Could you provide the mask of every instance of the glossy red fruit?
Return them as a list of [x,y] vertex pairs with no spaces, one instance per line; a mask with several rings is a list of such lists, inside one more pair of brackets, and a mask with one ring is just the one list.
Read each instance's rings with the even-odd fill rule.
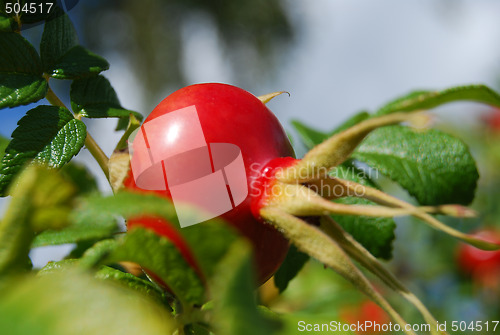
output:
[[[202,276],[202,271],[187,243],[171,223],[162,218],[151,216],[144,217],[131,218],[127,220],[127,229],[130,230],[136,227],[144,227],[155,232],[157,234],[165,237],[174,244],[188,264],[197,272],[199,276]],[[150,277],[154,279],[156,283],[160,284],[164,288],[170,291],[167,285],[157,276],[152,272],[147,269],[144,269]]]
[[173,225],[162,218],[151,216],[145,217],[131,218],[127,220],[127,227],[129,230],[138,227],[146,227],[159,235],[167,237],[176,247],[183,256],[186,261],[194,268],[198,271],[200,271],[200,269],[195,259],[195,258],[188,245],[179,232],[175,229]]
[[[276,230],[271,226],[258,220],[251,212],[251,198],[259,195],[260,190],[256,185],[260,177],[262,169],[273,159],[281,157],[293,157],[294,153],[286,134],[276,117],[269,110],[258,98],[246,91],[230,85],[214,83],[208,83],[189,86],[176,91],[161,102],[152,112],[144,122],[145,124],[157,118],[186,107],[195,106],[205,139],[207,143],[229,143],[238,146],[241,151],[245,170],[248,189],[248,195],[243,202],[221,216],[251,241],[254,248],[258,272],[259,283],[266,281],[278,268],[286,255],[288,248],[288,241]],[[176,138],[181,138],[189,133],[189,127],[181,123],[176,129]],[[124,184],[127,189],[137,189],[132,173]],[[148,139],[169,136],[161,129],[155,134],[148,133]],[[168,187],[166,191],[153,191],[167,197],[171,197]],[[148,227],[146,220],[142,225]]]
[[[350,324],[356,325],[361,324],[366,326],[358,329],[357,334],[381,334],[385,332],[380,331],[384,325],[389,325],[390,319],[384,310],[374,302],[369,300],[365,300],[354,306],[347,306],[342,308],[339,314],[340,319]],[[372,325],[369,327],[366,325]]]
[[[497,283],[494,285],[498,285],[498,277],[500,274],[500,251],[484,251],[467,244],[464,244],[459,247],[457,260],[461,270],[471,276],[476,281],[481,284],[489,285],[490,283]],[[492,229],[488,229],[475,233],[474,236],[490,242],[500,244],[500,231]]]
[[251,195],[251,210],[254,217],[259,219],[259,210],[266,205],[268,201],[273,195],[273,187],[276,182],[275,176],[279,170],[292,166],[298,162],[297,159],[290,157],[281,157],[269,161],[260,172],[259,177],[254,181],[252,189],[253,193]]
[[496,132],[500,132],[500,109],[498,108],[494,108],[496,109],[491,110],[491,112],[482,117],[482,119],[485,124],[491,131]]

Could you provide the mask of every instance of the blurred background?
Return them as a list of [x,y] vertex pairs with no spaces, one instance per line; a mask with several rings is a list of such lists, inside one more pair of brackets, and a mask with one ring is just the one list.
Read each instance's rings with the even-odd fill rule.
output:
[[[103,73],[112,83],[123,106],[146,115],[167,95],[188,84],[204,82],[224,82],[239,86],[257,95],[284,90],[292,95],[278,97],[268,105],[292,135],[299,157],[304,151],[289,123],[294,118],[320,130],[328,131],[356,112],[363,110],[371,111],[396,97],[417,89],[441,89],[462,84],[481,83],[500,90],[500,2],[493,0],[423,0],[419,1],[303,0],[140,0],[103,1],[81,0],[69,13],[77,29],[81,44],[106,58],[111,64],[110,70]],[[388,265],[433,311],[439,320],[500,320],[500,280],[497,276],[486,283],[460,268],[457,258],[458,242],[409,219],[398,220],[393,260]],[[453,220],[448,223],[466,231],[474,230],[479,224],[499,227],[500,145],[500,116],[488,107],[472,103],[456,103],[436,110],[437,126],[461,137],[470,145],[481,175],[477,198],[472,206],[481,212],[481,217],[473,220]],[[313,262],[306,266],[284,295],[269,302],[278,309],[299,311],[313,317],[357,317],[363,298],[332,272]],[[109,156],[122,133],[114,133],[116,120],[87,121],[90,132]],[[9,138],[19,120],[32,105],[3,111],[0,134]],[[62,257],[72,246],[39,250],[32,255],[35,266]],[[84,150],[76,157],[95,173],[104,192],[111,192],[97,165],[88,152]],[[23,35],[38,46],[43,26],[23,30]],[[69,83],[52,79],[51,84],[60,96],[68,96]],[[394,186],[395,192],[403,198],[408,196]],[[414,313],[409,310],[404,313],[411,321]],[[9,199],[0,199],[2,208]]]

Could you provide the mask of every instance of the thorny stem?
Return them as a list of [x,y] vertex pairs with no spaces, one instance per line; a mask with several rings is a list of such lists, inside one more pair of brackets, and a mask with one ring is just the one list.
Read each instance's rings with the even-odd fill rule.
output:
[[[91,154],[95,159],[101,168],[105,175],[109,181],[109,169],[108,165],[109,159],[100,147],[93,138],[87,130],[87,135],[85,141],[85,145]],[[52,105],[56,106],[63,107],[69,110],[49,86],[46,98]],[[76,119],[79,119],[79,116],[75,116]],[[49,77],[46,77],[48,82]]]

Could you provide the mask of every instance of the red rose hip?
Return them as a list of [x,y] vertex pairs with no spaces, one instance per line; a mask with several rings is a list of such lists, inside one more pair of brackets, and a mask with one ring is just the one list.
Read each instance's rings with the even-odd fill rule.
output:
[[[460,269],[465,273],[471,276],[474,281],[482,285],[500,288],[498,280],[500,273],[500,251],[487,251],[481,250],[470,245],[461,245],[458,250],[457,258]],[[474,236],[493,243],[500,244],[500,231],[493,228],[489,228],[475,233]]]
[[[272,226],[261,221],[252,214],[251,207],[252,198],[259,197],[260,189],[257,184],[261,178],[261,172],[271,160],[282,157],[294,157],[294,153],[285,132],[277,119],[259,99],[245,90],[227,84],[210,83],[188,86],[175,92],[163,100],[146,119],[140,130],[144,139],[145,146],[155,155],[153,148],[175,158],[175,160],[164,159],[157,168],[165,178],[159,181],[143,179],[145,185],[153,186],[148,190],[173,199],[175,206],[178,193],[188,199],[192,198],[195,204],[199,201],[207,203],[213,207],[219,205],[217,195],[220,189],[201,188],[198,177],[215,176],[215,172],[223,169],[225,183],[223,193],[228,192],[232,206],[220,216],[250,240],[253,246],[258,272],[258,280],[261,284],[274,274],[286,255],[288,248],[288,241]],[[124,184],[127,189],[142,189],[141,178],[134,168],[134,156],[132,156],[131,172]],[[191,163],[203,156],[211,157],[205,167]],[[231,164],[222,166],[217,159],[219,154],[224,164],[229,164],[228,154],[235,156],[240,153],[242,157],[237,157]],[[148,228],[148,220],[135,220],[135,223]],[[217,151],[219,147],[228,151],[220,155]],[[181,250],[182,255],[188,256]]]

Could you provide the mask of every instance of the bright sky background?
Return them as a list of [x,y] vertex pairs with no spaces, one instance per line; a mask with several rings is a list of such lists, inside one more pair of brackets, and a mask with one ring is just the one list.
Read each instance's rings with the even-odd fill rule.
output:
[[[355,112],[363,109],[374,110],[389,100],[414,89],[439,89],[465,83],[484,83],[497,88],[500,75],[500,1],[488,0],[437,1],[433,0],[408,1],[392,0],[365,1],[359,0],[288,0],[288,9],[298,27],[297,43],[292,51],[284,55],[278,73],[271,82],[263,82],[258,87],[257,95],[280,90],[290,91],[292,97],[283,96],[268,104],[288,130],[290,119],[297,119],[323,130],[328,130]],[[190,83],[216,81],[231,83],[232,75],[225,64],[223,55],[218,51],[217,35],[209,29],[199,30],[192,23],[182,30],[187,43],[184,63]],[[135,88],[136,83],[128,65],[117,54],[108,58],[112,68],[105,73],[115,88],[124,107],[141,110],[142,101]],[[109,155],[120,136],[112,135],[116,120],[99,121],[90,125],[91,133]],[[487,108],[472,104],[456,104],[441,112],[445,116],[453,116],[454,122],[470,122],[478,112]],[[32,106],[1,111],[0,134],[9,137],[20,117]],[[100,178],[100,186],[109,191],[98,167],[85,149],[77,158],[88,165]],[[37,254],[33,262],[42,264],[55,255],[52,251]],[[5,199],[0,199],[0,209],[5,206]]]

